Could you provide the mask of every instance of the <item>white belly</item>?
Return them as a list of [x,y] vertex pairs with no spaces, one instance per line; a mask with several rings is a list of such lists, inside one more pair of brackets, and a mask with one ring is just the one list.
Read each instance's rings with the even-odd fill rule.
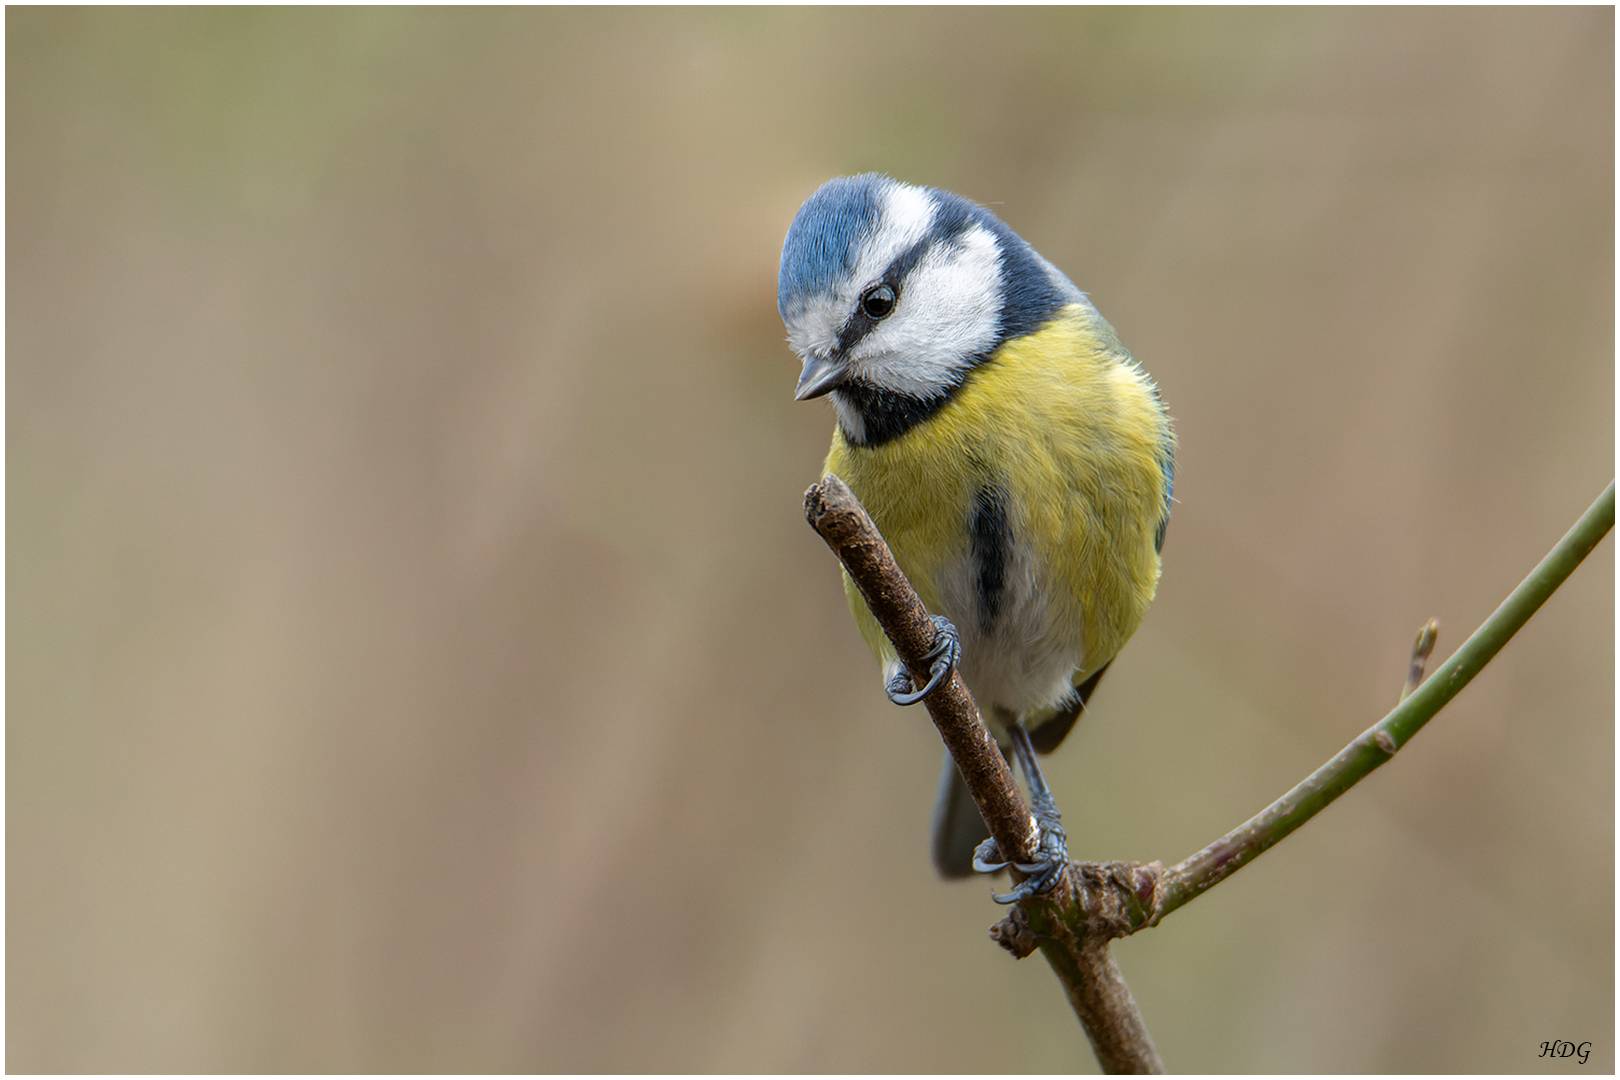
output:
[[958,628],[962,649],[960,671],[987,722],[1000,711],[1018,717],[1031,708],[1050,707],[1072,693],[1074,675],[1084,666],[1085,648],[1080,622],[1053,608],[1048,571],[1023,544],[1009,544],[1000,597],[993,618],[988,617],[979,586],[979,568],[972,557],[948,565],[938,579],[939,592],[944,612]]

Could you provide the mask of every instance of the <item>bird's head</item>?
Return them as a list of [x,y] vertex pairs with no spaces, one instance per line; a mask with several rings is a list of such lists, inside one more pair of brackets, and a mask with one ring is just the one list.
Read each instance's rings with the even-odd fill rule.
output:
[[790,344],[804,364],[795,395],[801,400],[831,394],[846,435],[857,444],[883,441],[935,410],[1002,341],[1033,331],[1063,305],[1084,299],[1071,283],[987,210],[952,193],[908,185],[876,173],[829,180],[803,204],[787,233],[780,264],[778,302]]

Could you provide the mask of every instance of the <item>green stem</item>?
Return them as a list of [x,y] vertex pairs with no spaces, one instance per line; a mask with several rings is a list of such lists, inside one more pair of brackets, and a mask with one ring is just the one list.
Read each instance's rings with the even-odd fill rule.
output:
[[1614,526],[1615,486],[1612,481],[1576,524],[1501,605],[1437,671],[1381,721],[1360,735],[1334,758],[1247,823],[1166,872],[1159,885],[1149,925],[1157,924],[1163,917],[1224,879],[1285,837],[1382,764],[1391,758],[1494,657]]

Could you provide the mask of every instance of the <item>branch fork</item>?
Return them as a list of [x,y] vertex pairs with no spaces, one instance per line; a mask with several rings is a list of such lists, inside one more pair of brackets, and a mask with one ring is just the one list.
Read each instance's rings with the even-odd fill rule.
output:
[[[994,940],[1020,959],[1039,947],[1058,976],[1104,1070],[1113,1073],[1158,1073],[1164,1070],[1139,1011],[1109,951],[1108,942],[1147,928],[1251,862],[1388,760],[1481,670],[1614,526],[1615,488],[1612,481],[1577,523],[1484,624],[1425,682],[1423,676],[1439,627],[1432,619],[1419,632],[1399,702],[1393,711],[1349,743],[1340,753],[1254,818],[1166,871],[1160,863],[1070,863],[1055,890],[1020,901],[990,932]],[[806,518],[839,557],[918,686],[926,684],[938,631],[867,513],[841,479],[829,474],[805,493]],[[954,672],[923,699],[1002,853],[1011,863],[1032,862],[1039,843],[1039,826],[959,675]]]

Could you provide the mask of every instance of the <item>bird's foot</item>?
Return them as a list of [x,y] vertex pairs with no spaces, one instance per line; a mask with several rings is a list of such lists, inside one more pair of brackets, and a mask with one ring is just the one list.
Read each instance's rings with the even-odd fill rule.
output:
[[[1012,904],[1027,898],[1051,892],[1061,879],[1069,863],[1064,831],[1054,822],[1041,824],[1041,837],[1035,860],[1031,862],[1010,864],[1019,872],[1027,876],[1006,894],[992,892],[992,899],[1001,904]],[[974,868],[982,872],[993,872],[1008,865],[1002,858],[992,838],[982,843],[975,853]]]
[[959,636],[953,624],[942,615],[930,615],[937,632],[935,644],[921,659],[930,662],[930,676],[927,683],[920,689],[913,689],[914,684],[909,673],[904,666],[887,682],[886,689],[889,697],[896,705],[909,706],[922,700],[950,676],[960,657]]
[[[1015,755],[1026,777],[1031,795],[1031,808],[1040,836],[1034,860],[1027,863],[1013,863],[1014,869],[1027,876],[1007,894],[991,893],[997,903],[1009,904],[1051,891],[1061,879],[1069,861],[1060,813],[1040,770],[1028,734],[1020,722],[1007,725],[1013,741]],[[975,852],[974,869],[990,874],[1005,867],[1009,864],[993,838],[983,842]]]

